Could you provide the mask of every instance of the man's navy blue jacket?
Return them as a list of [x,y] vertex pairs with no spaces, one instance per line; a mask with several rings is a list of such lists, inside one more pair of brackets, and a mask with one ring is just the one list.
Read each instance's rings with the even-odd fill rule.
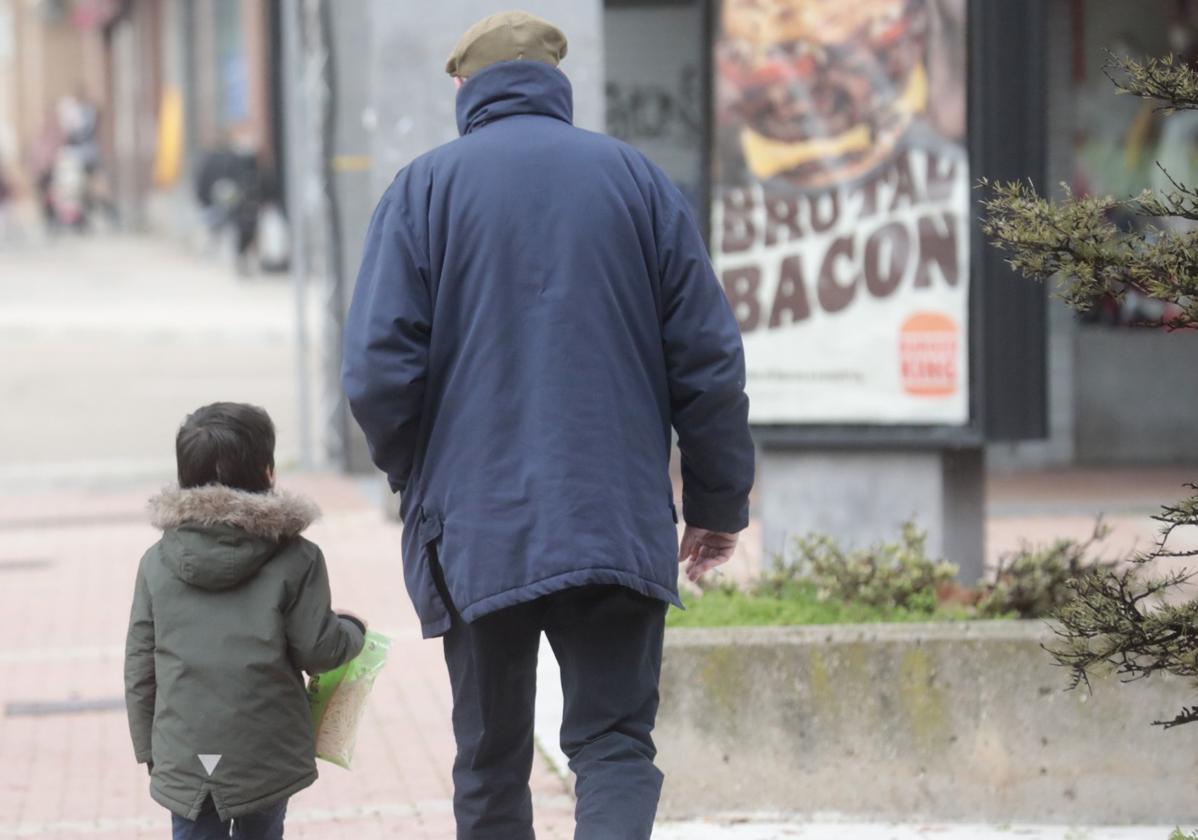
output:
[[374,460],[402,496],[405,579],[427,638],[447,632],[451,620],[431,574],[429,546],[434,547],[453,603],[465,621],[570,587],[614,583],[677,605],[677,519],[668,469],[671,423],[678,432],[683,474],[683,517],[691,525],[732,533],[746,527],[754,464],[740,333],[684,198],[659,169],[627,144],[572,126],[572,90],[565,74],[545,63],[514,61],[490,66],[467,81],[456,97],[460,138],[419,157],[398,173],[374,213],[346,326],[342,381],[354,415],[364,431]]

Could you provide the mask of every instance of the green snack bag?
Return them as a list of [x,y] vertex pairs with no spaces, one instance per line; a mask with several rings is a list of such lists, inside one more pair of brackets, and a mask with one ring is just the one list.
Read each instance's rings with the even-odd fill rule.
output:
[[316,757],[348,769],[351,767],[358,729],[373,683],[385,663],[391,642],[388,637],[368,629],[362,652],[355,658],[332,671],[311,676],[308,686],[308,697],[316,739]]

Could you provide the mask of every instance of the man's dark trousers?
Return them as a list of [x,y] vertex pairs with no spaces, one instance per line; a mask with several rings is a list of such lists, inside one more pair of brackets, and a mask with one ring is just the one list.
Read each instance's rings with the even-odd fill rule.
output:
[[586,586],[564,591],[493,613],[467,624],[456,615],[443,643],[454,699],[453,722],[458,751],[454,767],[455,805],[458,840],[527,840],[534,837],[529,778],[534,757],[533,725],[537,659],[541,631],[545,632],[560,665],[564,700],[561,746],[577,779],[576,840],[649,840],[664,776],[654,765],[655,749],[651,736],[656,714],[666,605],[619,586]]

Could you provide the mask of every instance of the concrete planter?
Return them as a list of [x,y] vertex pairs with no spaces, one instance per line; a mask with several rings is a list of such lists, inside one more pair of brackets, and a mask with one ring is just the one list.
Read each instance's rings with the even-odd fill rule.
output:
[[987,822],[1130,823],[1192,823],[1198,819],[1198,725],[1165,732],[1148,724],[1194,702],[1197,691],[1184,680],[1160,677],[1126,686],[1110,678],[1094,684],[1094,693],[1063,691],[1066,676],[1039,646],[1052,635],[1044,623],[1011,621],[950,624],[672,630],[667,636],[658,727],[659,766],[667,774],[660,814],[676,819],[732,812],[834,814],[857,819],[920,818]]

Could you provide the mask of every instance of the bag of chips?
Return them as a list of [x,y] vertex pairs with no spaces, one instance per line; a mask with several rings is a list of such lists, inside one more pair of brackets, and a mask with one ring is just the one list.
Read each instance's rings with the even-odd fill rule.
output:
[[363,649],[358,656],[336,669],[310,677],[308,688],[308,697],[316,739],[316,757],[348,769],[352,763],[358,730],[374,681],[385,663],[391,642],[390,638],[369,629],[366,634]]

